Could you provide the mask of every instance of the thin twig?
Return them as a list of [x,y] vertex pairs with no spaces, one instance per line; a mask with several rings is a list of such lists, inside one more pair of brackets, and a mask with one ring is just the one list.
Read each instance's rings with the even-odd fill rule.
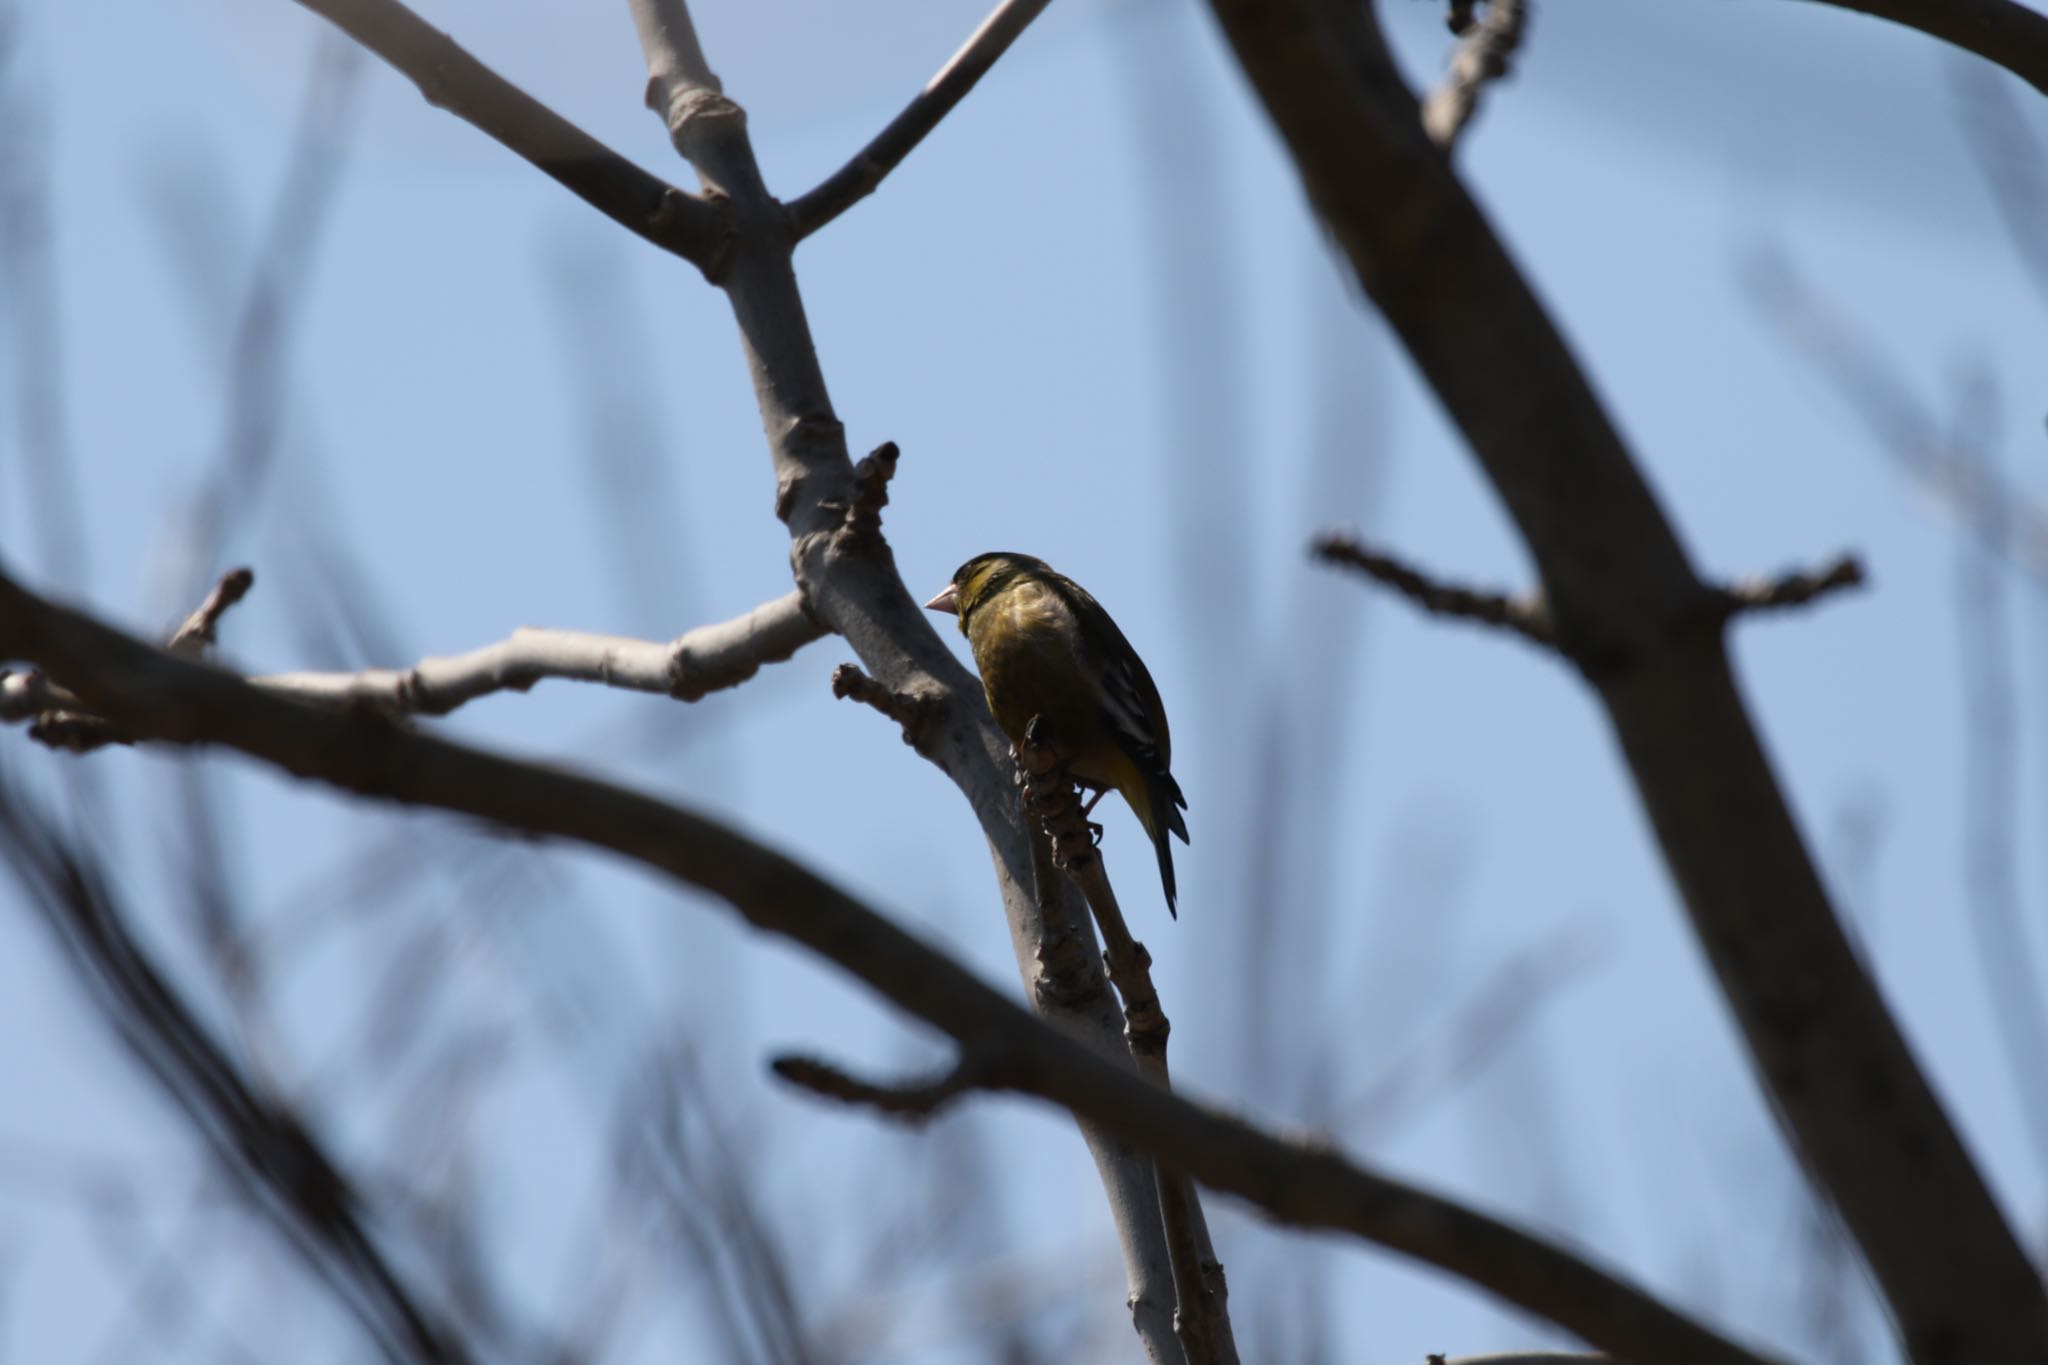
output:
[[[1129,931],[1083,811],[1077,787],[1054,750],[1041,718],[1033,717],[1016,752],[1024,804],[1050,841],[1055,862],[1081,890],[1101,931],[1109,976],[1124,1004],[1126,1042],[1141,1074],[1165,1090],[1171,1088],[1166,1050],[1171,1027],[1151,978],[1149,952]],[[1184,1173],[1158,1165],[1155,1175],[1176,1293],[1175,1329],[1190,1365],[1236,1365],[1238,1354],[1228,1313],[1228,1290],[1224,1269],[1209,1247],[1205,1221],[1193,1185]]]
[[890,441],[880,445],[855,465],[854,474],[854,495],[845,515],[844,532],[849,541],[879,544],[881,536],[881,511],[888,504],[889,485],[896,473],[900,452],[896,442]]
[[1047,5],[1050,0],[1004,0],[900,114],[838,171],[789,205],[796,238],[810,236],[874,190],[964,97]]
[[1716,589],[1720,611],[1729,617],[1746,612],[1771,611],[1807,605],[1829,594],[1843,589],[1862,586],[1867,580],[1860,558],[1844,553],[1819,570],[1807,571],[1794,570],[1775,577],[1740,579]]
[[166,647],[171,653],[190,658],[197,658],[215,642],[217,628],[222,617],[245,596],[254,583],[253,569],[238,566],[224,574],[198,608],[191,613],[171,636]]
[[904,742],[914,748],[922,750],[941,714],[940,702],[927,693],[890,690],[852,663],[843,663],[836,668],[832,676],[832,690],[835,698],[856,700],[898,723]]
[[[1549,610],[1538,595],[1514,596],[1441,583],[1409,565],[1342,533],[1329,533],[1312,542],[1311,553],[1326,562],[1348,567],[1390,587],[1431,614],[1475,621],[1504,628],[1548,649],[1558,647]],[[1807,605],[1838,591],[1864,584],[1867,576],[1859,558],[1845,552],[1818,570],[1793,570],[1777,576],[1745,578],[1710,588],[1699,619],[1718,625],[1744,613],[1776,611]]]
[[865,1081],[834,1065],[817,1059],[791,1055],[779,1056],[771,1061],[771,1070],[781,1078],[819,1096],[844,1103],[864,1106],[912,1123],[924,1123],[961,1095],[990,1084],[988,1073],[992,1060],[964,1052],[959,1063],[928,1080],[910,1083],[880,1083]]
[[1438,615],[1471,620],[1506,628],[1543,647],[1554,648],[1557,642],[1548,610],[1539,597],[1517,597],[1444,584],[1346,534],[1330,533],[1315,539],[1310,552],[1323,561],[1348,567],[1390,587],[1426,611]]
[[[30,719],[29,737],[49,748],[81,755],[111,744],[127,744],[130,739],[102,718],[92,714],[75,695],[39,673],[10,673],[0,668],[0,724]],[[213,642],[220,618],[246,595],[254,580],[253,570],[243,567],[225,573],[206,598],[170,636],[166,649],[181,657],[198,659]]]
[[552,767],[506,759],[380,720],[375,714],[302,705],[270,695],[225,672],[174,657],[36,596],[0,575],[0,660],[25,659],[66,680],[90,705],[140,737],[175,744],[224,744],[292,773],[366,795],[455,811],[525,834],[563,838],[615,852],[725,901],[756,927],[797,941],[969,1049],[998,1048],[1008,1088],[1049,1100],[1211,1186],[1251,1201],[1282,1221],[1355,1233],[1458,1274],[1618,1355],[1673,1365],[1757,1365],[1761,1359],[1602,1270],[1555,1246],[1448,1200],[1372,1173],[1330,1148],[1274,1137],[1236,1118],[1165,1091],[1018,1006],[950,959],[810,870],[713,821],[617,786]]
[[717,206],[647,172],[580,129],[492,70],[396,0],[297,0],[301,5],[334,23],[414,82],[427,101],[471,123],[618,223],[652,243],[698,266],[710,278],[718,275],[730,230]]
[[1474,19],[1472,0],[1454,0],[1450,22],[1454,32],[1461,34],[1444,78],[1427,96],[1420,111],[1424,128],[1437,145],[1449,150],[1475,114],[1486,86],[1509,75],[1510,63],[1526,32],[1530,0],[1486,0],[1485,17]]

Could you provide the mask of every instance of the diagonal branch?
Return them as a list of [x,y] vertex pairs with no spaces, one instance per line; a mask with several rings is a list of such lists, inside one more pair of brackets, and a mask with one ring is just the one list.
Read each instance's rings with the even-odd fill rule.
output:
[[1555,649],[1557,642],[1547,609],[1540,597],[1518,596],[1442,583],[1405,563],[1359,542],[1355,537],[1331,533],[1315,539],[1310,550],[1320,560],[1350,568],[1390,588],[1430,614],[1473,621],[1505,628],[1542,647]]
[[970,1055],[992,1055],[996,1083],[1068,1109],[1214,1188],[1243,1198],[1285,1222],[1352,1233],[1451,1272],[1618,1355],[1670,1365],[1759,1365],[1761,1358],[1716,1335],[1633,1286],[1554,1245],[1453,1202],[1374,1173],[1326,1146],[1275,1137],[1219,1110],[1177,1097],[1013,1003],[964,968],[806,868],[713,821],[612,784],[542,765],[510,760],[390,724],[372,712],[310,707],[273,696],[223,671],[176,658],[27,592],[0,576],[0,658],[34,661],[132,734],[177,745],[225,745],[295,775],[372,797],[456,811],[527,835],[562,838],[616,853],[725,901],[757,928],[788,938],[852,974],[882,997],[943,1031]]
[[717,207],[647,172],[580,129],[489,68],[396,0],[297,0],[301,5],[335,24],[415,83],[426,100],[474,125],[607,216],[657,246],[693,263],[708,276],[718,275],[727,234]]
[[[948,775],[968,800],[989,846],[1020,976],[1034,1008],[1127,1067],[1118,1018],[1077,894],[1050,876],[1041,902],[1034,847],[1015,799],[1008,743],[989,716],[980,687],[943,642],[900,578],[883,537],[847,533],[848,512],[862,503],[860,485],[823,376],[794,271],[792,218],[763,182],[742,112],[718,90],[683,0],[628,0],[648,63],[648,99],[707,188],[726,196],[734,235],[727,267],[719,276],[748,357],[775,483],[775,512],[789,530],[793,574],[815,613],[849,643],[866,674],[889,696],[915,696],[934,722],[923,727],[918,752]],[[1163,1365],[1181,1354],[1171,1324],[1172,1276],[1158,1213],[1152,1164],[1130,1144],[1083,1118],[1079,1125],[1101,1176],[1124,1258],[1131,1316],[1149,1358]]]
[[[2031,1365],[2048,1358],[2048,1294],[1841,926],[1737,685],[1720,628],[1701,628],[1720,608],[1566,341],[1485,216],[1423,128],[1372,7],[1327,0],[1210,0],[1226,35],[1279,132],[1317,210],[1363,285],[1472,449],[1535,561],[1559,646],[1598,694],[1689,917],[1787,1135],[1856,1238],[1916,1362]],[[1984,0],[1950,7],[1983,14]]]
[[2015,74],[2043,93],[2048,95],[2048,16],[2015,0],[1813,0],[1872,15],[1921,32],[1985,59]]
[[799,240],[817,231],[872,192],[959,103],[1051,0],[1004,0],[902,112],[844,166],[789,206],[795,234]]
[[[1171,1089],[1166,1051],[1171,1027],[1151,978],[1149,951],[1129,931],[1086,818],[1076,785],[1049,742],[1042,719],[1033,717],[1015,754],[1025,805],[1049,842],[1052,859],[1083,894],[1100,930],[1110,979],[1123,1002],[1125,1037],[1140,1074],[1163,1089]],[[1175,1329],[1190,1365],[1235,1365],[1239,1358],[1228,1312],[1228,1288],[1222,1264],[1215,1257],[1198,1197],[1184,1173],[1160,1167],[1155,1174],[1176,1296]]]

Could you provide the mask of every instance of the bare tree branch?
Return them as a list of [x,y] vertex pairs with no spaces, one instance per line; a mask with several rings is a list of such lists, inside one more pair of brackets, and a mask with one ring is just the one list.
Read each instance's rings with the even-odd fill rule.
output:
[[852,663],[838,665],[832,676],[832,690],[835,697],[858,701],[898,724],[906,744],[918,749],[929,741],[932,727],[943,719],[943,709],[936,697],[913,691],[896,691],[884,687]]
[[[1063,885],[1043,904],[1035,893],[1034,852],[1014,795],[1007,742],[989,717],[980,687],[938,637],[927,615],[904,587],[881,535],[847,535],[845,521],[860,497],[844,431],[829,398],[794,273],[791,217],[764,185],[741,111],[719,91],[682,0],[629,0],[649,71],[648,99],[709,191],[726,196],[734,231],[728,267],[719,274],[748,354],[776,484],[775,510],[789,530],[794,576],[815,613],[848,641],[866,672],[890,694],[926,696],[935,719],[916,738],[917,751],[947,774],[966,796],[990,845],[1017,964],[1033,1007],[1128,1063],[1118,1033],[1118,1013],[1102,976],[1092,936],[1076,930],[1083,909]],[[1132,1317],[1150,1358],[1167,1363],[1179,1352],[1171,1326],[1171,1269],[1159,1221],[1151,1163],[1127,1144],[1085,1121],[1080,1126],[1102,1177],[1126,1264]]]
[[873,191],[956,106],[1051,0],[1004,0],[901,113],[842,168],[789,205],[794,231],[799,240],[817,231]]
[[[1915,1361],[2022,1365],[2048,1358],[2048,1295],[1843,931],[1738,691],[1720,628],[1701,628],[1719,609],[1556,326],[1422,124],[1371,7],[1330,0],[1210,0],[1226,35],[1281,134],[1317,211],[1487,473],[1535,561],[1559,646],[1598,692],[1693,924],[1785,1128],[1865,1253]],[[1951,7],[1984,14],[1982,2]]]
[[309,701],[371,705],[396,713],[442,715],[481,697],[505,690],[523,691],[548,678],[577,680],[693,701],[745,682],[763,666],[784,660],[829,632],[808,614],[800,594],[794,591],[731,620],[692,629],[673,641],[661,642],[554,629],[520,628],[505,640],[460,655],[423,660],[408,670],[372,669],[357,673],[294,673],[264,676],[251,681],[267,690]]
[[693,263],[709,277],[718,274],[726,232],[715,207],[633,164],[485,66],[444,33],[431,27],[397,0],[298,0],[304,7],[328,19],[413,81],[427,101],[469,122],[618,223],[657,246]]
[[913,1122],[924,1122],[960,1096],[993,1083],[994,1058],[965,1050],[959,1062],[936,1076],[917,1082],[883,1083],[865,1081],[826,1061],[794,1055],[782,1055],[771,1061],[771,1070],[782,1079],[823,1098],[870,1108],[889,1116]]
[[[1151,978],[1149,951],[1129,933],[1071,776],[1059,761],[1038,717],[1031,719],[1016,755],[1024,802],[1051,845],[1052,858],[1082,892],[1100,930],[1110,979],[1123,1001],[1126,1039],[1140,1074],[1164,1089],[1170,1089],[1167,1049],[1171,1027]],[[1157,1172],[1160,1205],[1176,1293],[1175,1331],[1191,1365],[1236,1365],[1238,1353],[1228,1311],[1228,1288],[1223,1267],[1214,1254],[1199,1200],[1185,1174],[1162,1167]]]
[[[1559,646],[1548,609],[1539,596],[1513,596],[1442,583],[1409,565],[1344,534],[1329,533],[1312,542],[1311,551],[1320,560],[1350,568],[1389,587],[1431,614],[1475,621],[1507,629],[1536,644],[1554,649]],[[1701,604],[1701,621],[1717,623],[1747,612],[1780,610],[1809,604],[1833,592],[1865,583],[1861,561],[1845,553],[1818,570],[1795,570],[1773,577],[1751,577],[1710,589],[1710,597]]]
[[2048,95],[2048,17],[2017,0],[1815,0],[1819,2],[1868,14],[1921,32],[1999,65]]
[[1761,1359],[1562,1249],[1451,1202],[1372,1173],[1327,1147],[1276,1138],[1218,1110],[1189,1103],[1018,1007],[945,956],[798,864],[712,821],[613,785],[545,766],[500,758],[387,722],[374,712],[310,707],[271,695],[219,669],[178,659],[33,595],[0,576],[0,659],[31,660],[134,735],[174,744],[224,744],[290,773],[369,796],[454,811],[531,835],[560,837],[617,853],[725,901],[756,927],[789,938],[854,975],[881,996],[942,1030],[970,1054],[991,1055],[1005,1088],[1050,1100],[1212,1187],[1248,1200],[1284,1222],[1347,1231],[1446,1269],[1617,1354],[1672,1365],[1759,1365]]
[[1556,639],[1548,611],[1540,598],[1512,596],[1441,583],[1426,574],[1347,535],[1332,533],[1316,538],[1311,547],[1312,554],[1323,561],[1351,568],[1389,587],[1429,613],[1502,627],[1546,648],[1556,648]]
[[[297,672],[252,678],[251,684],[280,697],[329,705],[366,706],[394,714],[444,715],[469,702],[500,691],[525,691],[546,678],[587,681],[691,701],[747,681],[764,665],[781,661],[829,632],[807,613],[799,593],[794,591],[732,620],[693,629],[673,641],[661,642],[562,630],[523,628],[501,642],[456,656],[424,659],[409,670],[372,669],[354,673]],[[117,729],[84,711],[79,699],[41,674],[0,673],[0,724],[37,716],[33,737],[53,747],[80,751],[100,744],[129,742]],[[225,610],[217,591],[173,641],[172,651],[184,653],[178,642],[207,609]]]
[[1423,101],[1421,113],[1425,129],[1436,144],[1450,150],[1475,113],[1487,85],[1508,75],[1510,63],[1522,41],[1527,23],[1529,0],[1487,0],[1484,18],[1472,18],[1470,0],[1453,6],[1451,25],[1461,35],[1445,77]]
[[1843,554],[1818,570],[1789,572],[1773,578],[1753,578],[1738,580],[1717,589],[1721,611],[1729,617],[1746,612],[1779,610],[1807,605],[1840,589],[1863,586],[1867,578],[1861,562],[1855,555]]
[[190,614],[171,636],[166,647],[170,653],[189,658],[197,658],[215,642],[218,625],[222,617],[245,596],[254,583],[254,570],[239,566],[223,575],[201,605]]

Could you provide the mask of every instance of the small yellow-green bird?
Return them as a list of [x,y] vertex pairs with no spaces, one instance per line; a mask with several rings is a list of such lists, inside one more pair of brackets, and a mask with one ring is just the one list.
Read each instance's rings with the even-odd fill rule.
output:
[[1032,556],[999,552],[979,555],[963,564],[946,587],[925,605],[930,609],[957,615],[979,670],[990,710],[1001,729],[1016,744],[1035,715],[1050,729],[1053,747],[1079,782],[1100,792],[1113,789],[1122,795],[1153,841],[1170,914],[1177,918],[1176,889],[1168,832],[1188,841],[1182,792],[1170,772],[1170,734],[1160,695],[1143,662],[1103,607],[1079,585]]

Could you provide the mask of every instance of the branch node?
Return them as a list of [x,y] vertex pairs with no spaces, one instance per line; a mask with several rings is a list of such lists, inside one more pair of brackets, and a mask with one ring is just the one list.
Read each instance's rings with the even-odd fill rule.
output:
[[832,676],[832,690],[835,698],[855,700],[869,706],[901,726],[903,742],[921,751],[929,739],[942,708],[941,698],[929,693],[891,689],[865,673],[854,663],[843,663],[836,668]]
[[1333,532],[1320,536],[1311,544],[1311,555],[1325,562],[1347,567],[1389,587],[1430,614],[1481,622],[1513,631],[1528,641],[1552,649],[1559,648],[1555,628],[1546,603],[1538,596],[1516,597],[1497,592],[1484,592],[1440,582],[1390,556],[1366,546],[1353,534]]
[[41,713],[31,722],[25,734],[32,740],[54,750],[83,755],[113,744],[129,745],[134,739],[104,718],[84,712],[68,710],[52,710]]
[[989,1086],[995,1069],[985,1054],[965,1050],[954,1066],[923,1081],[892,1083],[867,1082],[832,1064],[818,1059],[786,1054],[772,1059],[769,1067],[777,1076],[818,1096],[843,1103],[870,1107],[881,1113],[913,1125],[922,1125],[964,1092]]
[[881,511],[888,503],[889,485],[896,472],[900,452],[896,442],[890,441],[881,444],[857,463],[854,472],[854,496],[842,515],[841,544],[850,547],[878,548],[884,545],[881,534]]
[[215,643],[217,628],[225,613],[241,601],[253,585],[254,571],[246,566],[233,569],[223,575],[205,599],[170,636],[166,646],[170,653],[194,660],[202,655],[206,647]]
[[1843,553],[1819,570],[1792,571],[1773,577],[1747,577],[1713,590],[1710,617],[1717,625],[1744,613],[1773,611],[1808,605],[1839,591],[1864,585],[1868,579],[1861,560],[1852,553]]

